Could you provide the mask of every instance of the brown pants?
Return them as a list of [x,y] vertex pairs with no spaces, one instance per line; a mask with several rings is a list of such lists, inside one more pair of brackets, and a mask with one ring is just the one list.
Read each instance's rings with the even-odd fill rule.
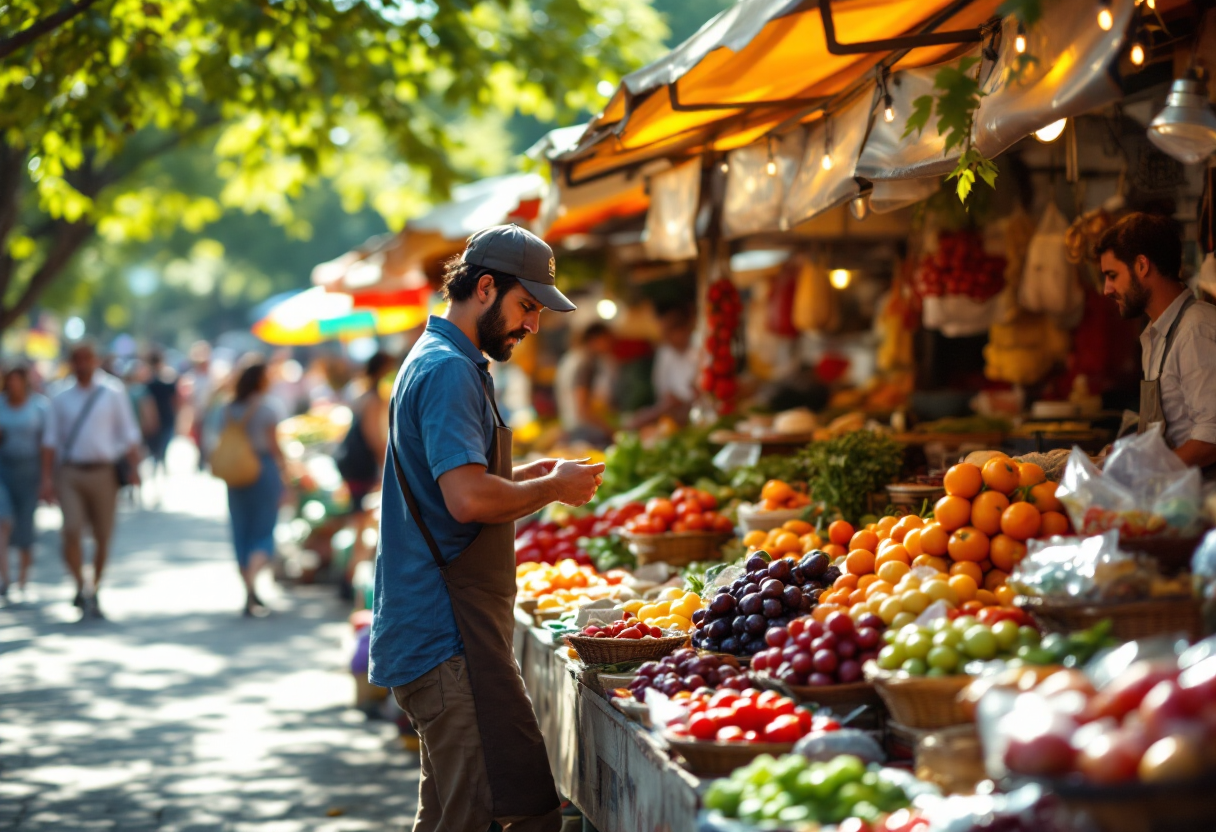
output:
[[555,832],[561,828],[560,809],[538,817],[494,817],[492,797],[477,724],[475,704],[463,656],[457,656],[443,663],[407,685],[392,689],[397,703],[410,718],[421,739],[421,771],[418,808],[413,832],[486,832],[492,820],[496,820],[509,832]]
[[103,545],[109,542],[114,526],[117,505],[118,487],[114,466],[102,465],[87,468],[64,465],[58,468],[55,477],[56,493],[63,513],[63,534],[79,538],[82,534],[86,525],[92,530],[93,539]]

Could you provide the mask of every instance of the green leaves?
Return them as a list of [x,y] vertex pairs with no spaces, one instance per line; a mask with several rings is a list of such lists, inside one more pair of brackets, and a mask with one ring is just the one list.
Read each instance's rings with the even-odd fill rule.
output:
[[999,170],[995,162],[986,158],[976,149],[970,148],[962,154],[953,172],[948,176],[946,180],[958,179],[956,189],[960,202],[965,203],[975,183],[977,177],[986,183],[989,187],[994,188]]
[[907,117],[903,137],[907,137],[914,131],[919,135],[926,127],[931,116],[934,104],[934,98],[930,95],[923,95],[913,100],[913,112]]
[[1042,0],[1006,0],[997,9],[996,15],[1001,18],[1012,16],[1027,29],[1037,23],[1042,17]]

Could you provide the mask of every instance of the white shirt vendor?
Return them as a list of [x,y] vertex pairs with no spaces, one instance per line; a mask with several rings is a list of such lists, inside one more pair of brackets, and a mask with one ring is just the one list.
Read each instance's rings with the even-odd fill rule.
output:
[[[142,440],[128,396],[122,382],[102,370],[94,370],[88,387],[83,387],[74,379],[51,399],[46,429],[43,436],[43,447],[54,451],[56,460],[61,464],[92,464],[117,462]],[[98,396],[84,420],[72,447],[66,448],[69,435],[87,401],[96,390]]]
[[[1175,449],[1191,439],[1216,444],[1216,305],[1194,301],[1179,320],[1178,315],[1190,293],[1185,292],[1173,301],[1156,321],[1146,326],[1141,336],[1143,369],[1147,380],[1159,379],[1165,422],[1165,439]],[[1167,332],[1177,319],[1177,324],[1172,345],[1162,361]]]

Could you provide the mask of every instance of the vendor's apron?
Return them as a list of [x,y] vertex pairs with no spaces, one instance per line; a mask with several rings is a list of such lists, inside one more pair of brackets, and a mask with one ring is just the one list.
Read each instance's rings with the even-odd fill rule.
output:
[[1145,433],[1154,423],[1162,423],[1163,439],[1166,422],[1161,398],[1160,379],[1166,359],[1174,341],[1177,327],[1189,308],[1195,301],[1193,296],[1185,301],[1167,332],[1158,371],[1152,380],[1145,379],[1140,382],[1140,404],[1138,433]]
[[[543,739],[517,666],[513,647],[515,584],[514,523],[485,524],[473,542],[449,564],[444,560],[424,520],[416,500],[408,486],[392,441],[396,425],[390,425],[390,452],[409,511],[422,534],[446,583],[455,619],[462,638],[495,818],[542,816],[560,807]],[[489,452],[489,474],[512,479],[512,433],[504,424],[489,390],[485,392],[495,415],[495,429]]]

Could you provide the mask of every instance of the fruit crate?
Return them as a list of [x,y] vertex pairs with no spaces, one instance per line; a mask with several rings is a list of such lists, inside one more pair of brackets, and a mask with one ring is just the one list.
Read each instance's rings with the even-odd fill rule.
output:
[[1087,629],[1104,619],[1110,619],[1112,623],[1111,635],[1117,639],[1127,641],[1158,635],[1185,632],[1193,641],[1204,637],[1201,601],[1192,598],[1176,597],[1127,602],[1083,602],[1061,603],[1038,597],[1017,596],[1014,603],[1029,614],[1046,631],[1064,633]]
[[623,534],[631,552],[636,556],[638,566],[656,562],[663,562],[673,566],[685,566],[696,561],[715,560],[720,556],[721,547],[732,538],[732,535],[713,532],[671,532],[654,535]]
[[704,777],[717,777],[729,775],[736,769],[749,763],[762,754],[768,754],[776,757],[793,752],[794,743],[760,743],[705,741],[699,740],[679,740],[665,735],[668,745],[684,759],[687,769],[693,774]]
[[915,729],[937,729],[970,722],[958,699],[959,694],[973,678],[964,674],[931,678],[904,676],[880,669],[872,662],[867,662],[864,670],[867,680],[873,683],[876,691],[885,703],[892,719],[903,726]]
[[683,635],[660,638],[643,638],[639,639],[619,638],[600,638],[570,635],[565,638],[566,642],[576,651],[581,661],[587,665],[608,665],[631,661],[657,660],[687,644],[689,639],[687,635]]

